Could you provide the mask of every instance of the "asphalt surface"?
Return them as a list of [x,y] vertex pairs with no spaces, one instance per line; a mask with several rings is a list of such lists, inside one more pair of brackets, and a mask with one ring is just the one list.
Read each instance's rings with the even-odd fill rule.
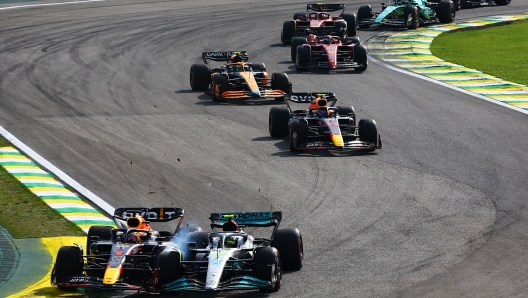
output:
[[[525,199],[528,137],[526,115],[435,84],[398,73],[371,62],[364,74],[351,71],[298,73],[289,59],[289,48],[280,44],[281,23],[304,9],[306,2],[276,1],[272,4],[255,1],[115,1],[0,10],[0,125],[59,168],[113,206],[178,206],[186,209],[186,222],[206,228],[210,212],[229,211],[283,210],[283,227],[299,227],[305,240],[305,266],[301,271],[285,274],[282,289],[272,296],[281,297],[524,297],[528,287],[527,216]],[[341,105],[353,105],[359,117],[376,119],[385,147],[376,154],[290,153],[285,140],[269,138],[267,130],[268,111],[275,102],[242,102],[212,103],[208,95],[190,90],[188,74],[191,63],[199,63],[200,52],[215,50],[247,50],[252,61],[266,63],[269,72],[287,72],[295,91],[335,91]],[[514,1],[508,6],[460,10],[457,18],[528,12],[528,2]],[[190,294],[184,296],[255,297],[254,291],[213,294]],[[364,40],[384,29],[372,29],[357,33]],[[353,1],[346,4],[352,12],[367,1]]]

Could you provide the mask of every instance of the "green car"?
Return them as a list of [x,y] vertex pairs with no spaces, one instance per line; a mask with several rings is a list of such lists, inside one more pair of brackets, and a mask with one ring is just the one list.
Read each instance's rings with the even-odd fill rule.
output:
[[364,29],[368,28],[372,25],[380,24],[385,25],[399,27],[405,27],[411,29],[416,29],[421,25],[436,23],[449,23],[454,21],[456,12],[459,8],[460,0],[451,1],[447,0],[436,1],[434,0],[427,1],[423,0],[395,0],[386,5],[383,2],[381,12],[373,12],[371,5],[361,6],[358,10],[357,17],[358,23],[358,27]]

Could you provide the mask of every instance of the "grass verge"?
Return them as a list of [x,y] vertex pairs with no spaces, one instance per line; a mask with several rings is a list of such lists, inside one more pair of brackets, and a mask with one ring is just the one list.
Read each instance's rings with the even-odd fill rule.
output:
[[[81,236],[86,234],[75,224],[67,220],[56,211],[51,208],[24,185],[14,177],[0,165],[0,225],[7,229],[14,238],[36,238],[62,236]],[[12,146],[9,142],[0,136],[0,147]]]
[[477,28],[469,30],[465,30],[449,31],[440,35],[434,39],[431,45],[431,52],[436,56],[446,61],[472,68],[505,80],[525,85],[528,85],[528,77],[525,70],[528,69],[528,33],[528,20],[523,20],[508,24],[484,28]]

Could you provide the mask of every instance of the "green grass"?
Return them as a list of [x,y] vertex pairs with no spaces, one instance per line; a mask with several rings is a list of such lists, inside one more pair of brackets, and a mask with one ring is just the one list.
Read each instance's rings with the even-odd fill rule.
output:
[[528,77],[527,73],[528,65],[528,26],[528,20],[522,20],[509,24],[484,28],[477,28],[469,30],[460,30],[443,33],[433,40],[431,47],[431,51],[435,56],[447,61],[475,69],[502,79],[526,85],[528,85]]
[[[85,235],[83,230],[71,222],[67,220],[56,211],[51,208],[24,185],[0,166],[0,225],[7,229],[14,238],[37,238],[59,236],[80,236]],[[12,145],[0,136],[0,147],[10,146]]]

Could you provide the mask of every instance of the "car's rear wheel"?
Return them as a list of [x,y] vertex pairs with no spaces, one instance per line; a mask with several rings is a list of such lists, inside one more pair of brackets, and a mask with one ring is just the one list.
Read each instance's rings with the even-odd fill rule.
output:
[[307,38],[305,37],[293,37],[291,43],[291,61],[295,62],[297,53],[297,47],[299,46],[307,43]]
[[158,274],[158,285],[163,285],[173,281],[177,279],[181,276],[180,266],[181,262],[181,257],[179,252],[175,251],[163,251],[158,255],[157,262],[157,268],[159,269]]
[[288,133],[288,124],[290,117],[290,113],[287,107],[271,107],[269,115],[269,132],[271,137],[285,137]]
[[307,69],[311,59],[310,55],[311,55],[310,51],[311,51],[310,47],[306,46],[298,46],[297,49],[296,65],[296,69],[299,71],[303,71]]
[[342,17],[346,22],[347,26],[347,36],[350,37],[355,36],[357,33],[357,19],[356,14],[343,14]]
[[283,270],[294,271],[300,270],[303,266],[303,262],[304,256],[302,235],[298,229],[288,228],[286,229],[279,229],[275,232],[273,240],[273,245],[279,252],[281,259]]
[[89,253],[90,255],[90,248],[91,244],[97,241],[101,241],[110,240],[112,239],[112,227],[106,226],[91,226],[88,231],[86,247],[85,249],[88,255]]
[[499,6],[507,5],[510,4],[511,0],[495,0],[495,4]]
[[307,125],[305,121],[299,119],[295,119],[289,122],[289,147],[290,151],[294,152],[297,151],[301,151],[300,146],[306,142],[307,134]]
[[[271,84],[273,89],[283,91],[281,92],[287,93],[291,93],[291,87],[288,76],[286,73],[273,73],[272,76],[272,80]],[[274,98],[279,101],[284,99],[283,98],[283,97]]]
[[365,46],[363,45],[356,45],[358,46],[354,46],[354,62],[358,63],[360,66],[353,68],[357,71],[361,72],[366,70],[368,65],[367,51]]
[[294,36],[295,36],[295,32],[296,26],[295,21],[287,21],[283,23],[283,29],[281,33],[281,41],[285,44],[289,44]]
[[207,65],[201,64],[192,64],[190,70],[190,85],[193,91],[205,91],[209,87],[211,76],[210,71]]
[[260,288],[261,291],[268,291],[275,292],[279,290],[281,286],[282,271],[281,264],[281,260],[279,251],[273,247],[265,247],[257,250],[254,258],[255,268],[255,274],[256,278],[270,282],[275,285],[271,288]]
[[360,42],[360,38],[356,36],[352,37],[348,37],[344,39],[343,39],[342,43],[345,44],[353,44],[358,45],[362,44]]
[[307,13],[296,13],[293,15],[293,19],[295,20],[299,19],[300,16],[303,19],[307,19]]
[[437,10],[437,14],[438,20],[442,23],[449,23],[453,22],[455,17],[456,11],[454,7],[454,5],[452,1],[441,1],[438,5]]
[[228,79],[224,76],[220,74],[217,73],[213,75],[212,86],[212,100],[216,102],[219,102],[224,101],[222,94],[228,90]]
[[418,12],[416,7],[412,6],[408,7],[406,7],[404,11],[404,17],[407,22],[407,28],[410,29],[418,29],[419,27]]
[[[366,5],[368,6],[363,6],[359,7],[357,15],[357,19],[358,23],[362,20],[367,19],[371,19],[372,17],[372,9],[370,5]],[[357,26],[362,29],[366,29],[370,27],[370,25],[364,24],[360,24]]]
[[352,106],[337,106],[337,111],[340,116],[348,116],[352,118],[353,118],[352,125],[355,126],[357,125],[355,110]]
[[363,118],[359,120],[358,125],[358,132],[360,140],[379,146],[380,144],[380,138],[376,123],[375,120]]
[[[56,282],[60,281],[69,276],[81,274],[83,269],[83,261],[80,249],[75,246],[64,246],[59,249],[57,255],[55,265],[53,271],[52,277],[54,277]],[[59,285],[58,288],[65,289],[74,289],[76,288],[69,287],[65,288]]]

